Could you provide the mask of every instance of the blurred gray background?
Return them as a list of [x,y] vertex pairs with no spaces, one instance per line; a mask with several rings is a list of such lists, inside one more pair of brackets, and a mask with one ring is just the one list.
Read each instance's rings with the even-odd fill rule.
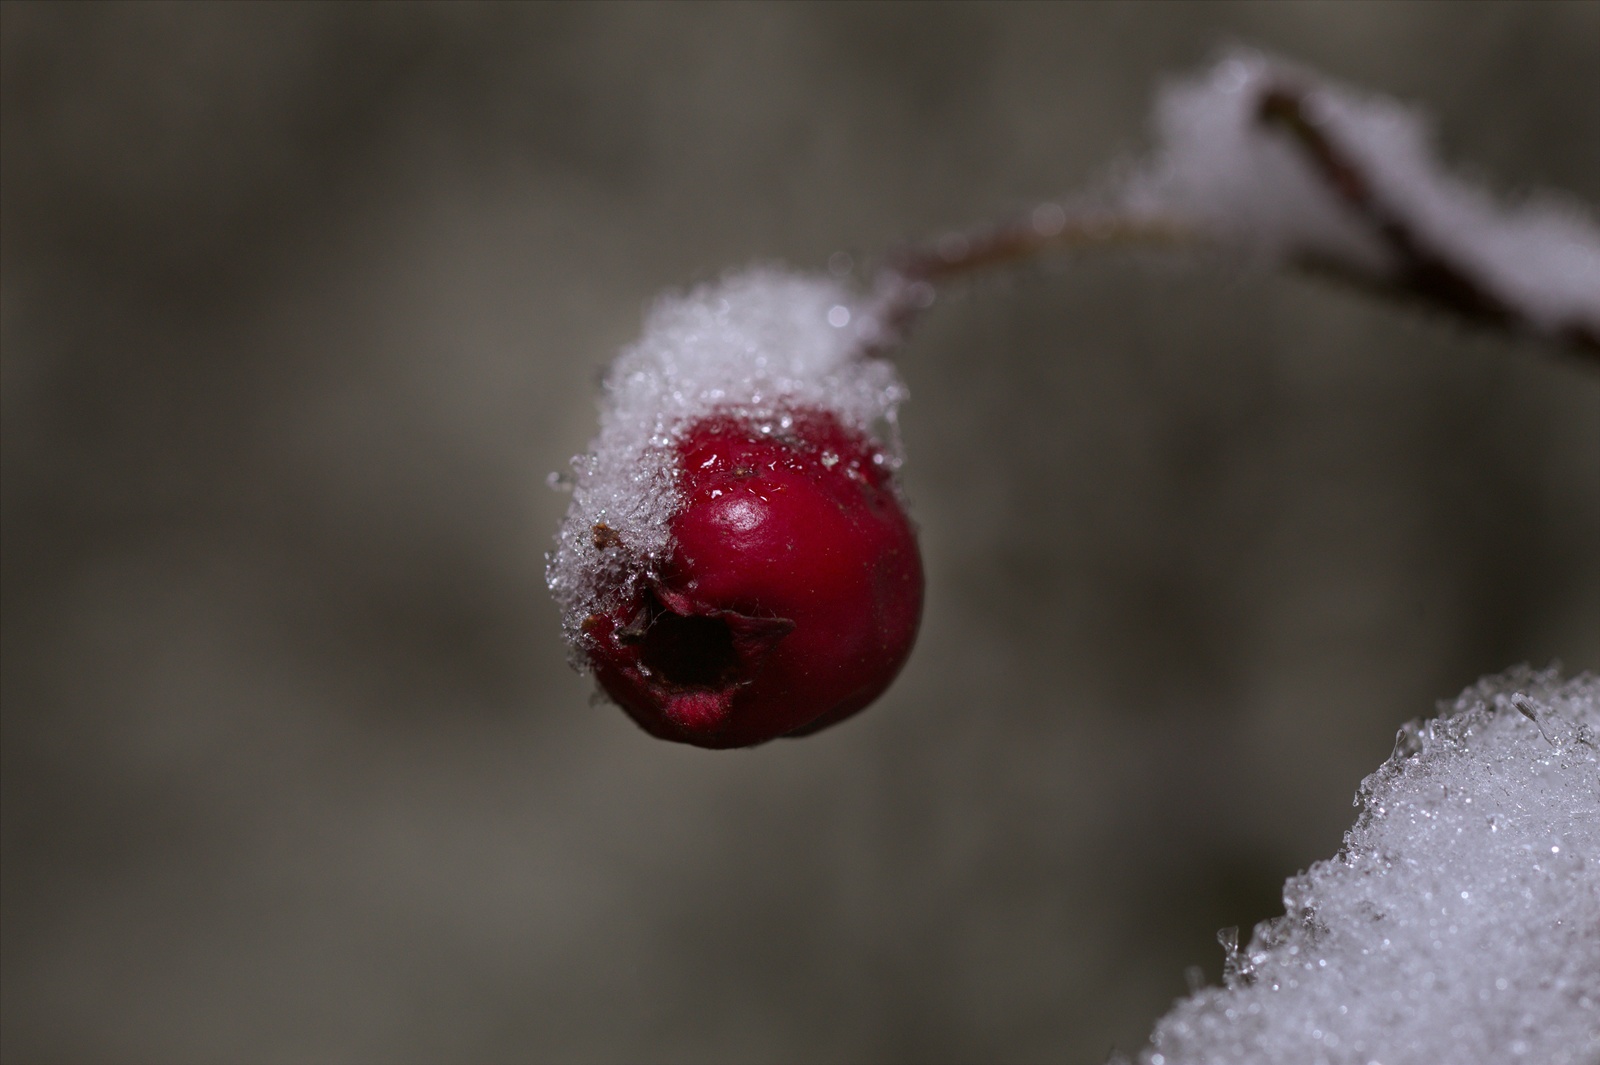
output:
[[869,254],[1077,188],[1138,149],[1153,88],[1245,39],[1434,111],[1447,153],[1505,191],[1548,185],[1600,203],[1600,5],[542,6],[36,6],[3,7],[3,1055],[8,1062],[1103,1061],[1111,1047],[1136,1048],[1197,964],[1217,979],[1216,928],[1274,916],[1283,878],[1338,847],[1358,781],[1388,754],[1396,727],[1482,674],[1522,661],[1600,668],[1600,374],[1550,353],[1290,278],[1083,256],[978,286],[936,307],[905,351],[907,482],[930,573],[924,633],[907,672],[876,709],[820,737],[742,752],[704,752],[649,740],[567,668],[541,566],[566,500],[543,483],[592,435],[597,375],[655,294],[761,259],[820,269],[835,250]]

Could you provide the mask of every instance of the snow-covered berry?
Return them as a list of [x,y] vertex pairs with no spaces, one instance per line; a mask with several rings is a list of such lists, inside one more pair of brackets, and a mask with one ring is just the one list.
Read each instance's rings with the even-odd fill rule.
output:
[[547,573],[580,669],[593,671],[602,689],[652,735],[706,747],[737,747],[815,731],[862,709],[886,689],[909,655],[921,613],[923,578],[915,535],[893,481],[899,457],[893,416],[905,392],[889,363],[868,354],[887,339],[874,308],[833,281],[760,268],[664,301],[649,314],[642,339],[621,354],[607,378],[600,433],[590,453],[575,460],[574,498]]

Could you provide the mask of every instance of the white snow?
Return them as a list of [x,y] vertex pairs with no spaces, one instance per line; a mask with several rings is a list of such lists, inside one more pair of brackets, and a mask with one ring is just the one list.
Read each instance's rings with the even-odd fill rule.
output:
[[1402,728],[1392,757],[1360,785],[1358,818],[1339,855],[1286,882],[1286,916],[1258,924],[1248,945],[1228,959],[1227,988],[1206,988],[1178,1004],[1156,1027],[1142,1065],[1372,1065],[1595,1065],[1600,1062],[1600,750],[1600,678],[1588,674],[1563,683],[1553,670],[1535,673],[1523,668],[1470,687],[1441,717]]
[[[618,356],[605,378],[599,432],[588,453],[574,458],[573,498],[547,569],[547,581],[561,608],[575,664],[583,668],[580,627],[587,614],[609,610],[626,600],[670,551],[669,522],[679,502],[672,453],[681,433],[693,422],[716,411],[746,416],[766,432],[784,429],[786,413],[802,408],[832,412],[842,423],[879,439],[891,464],[900,462],[895,413],[907,394],[891,364],[867,354],[890,338],[874,303],[831,279],[762,266],[659,300],[646,316],[642,337]],[[592,529],[602,522],[619,535],[621,547],[596,547]]]
[[1448,172],[1436,161],[1429,124],[1423,114],[1388,99],[1342,87],[1304,69],[1251,51],[1233,51],[1198,78],[1169,85],[1158,97],[1154,118],[1157,147],[1150,164],[1135,173],[1124,190],[1125,205],[1135,214],[1183,220],[1226,243],[1279,262],[1313,254],[1377,279],[1392,276],[1394,256],[1348,205],[1342,203],[1285,132],[1264,126],[1256,117],[1262,94],[1271,86],[1287,87],[1304,95],[1308,117],[1356,164],[1375,189],[1376,197],[1430,245],[1467,271],[1538,330],[1552,334],[1577,324],[1600,334],[1600,228],[1580,206],[1546,196],[1499,204],[1479,187]]

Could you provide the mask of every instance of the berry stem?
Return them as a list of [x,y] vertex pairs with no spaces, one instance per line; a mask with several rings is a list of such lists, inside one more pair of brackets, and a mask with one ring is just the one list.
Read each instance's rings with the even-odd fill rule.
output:
[[936,287],[988,269],[1027,262],[1057,251],[1088,247],[1145,246],[1172,248],[1198,243],[1201,234],[1176,219],[1137,216],[1101,206],[1071,212],[1055,202],[1043,202],[1022,217],[982,228],[947,233],[934,241],[890,252],[878,272],[877,290],[880,294],[880,319],[898,333],[907,332],[919,313],[932,305]]

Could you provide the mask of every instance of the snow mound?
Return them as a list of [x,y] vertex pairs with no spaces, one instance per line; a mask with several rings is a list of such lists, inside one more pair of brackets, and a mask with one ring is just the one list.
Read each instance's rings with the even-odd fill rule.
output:
[[1438,718],[1402,727],[1393,756],[1359,787],[1360,814],[1340,853],[1286,882],[1285,916],[1258,924],[1246,948],[1229,952],[1224,988],[1207,988],[1180,1002],[1156,1027],[1142,1065],[1373,1065],[1533,1065],[1596,1065],[1600,1056],[1600,679],[1588,674],[1563,683],[1554,672],[1522,668],[1472,686]]

